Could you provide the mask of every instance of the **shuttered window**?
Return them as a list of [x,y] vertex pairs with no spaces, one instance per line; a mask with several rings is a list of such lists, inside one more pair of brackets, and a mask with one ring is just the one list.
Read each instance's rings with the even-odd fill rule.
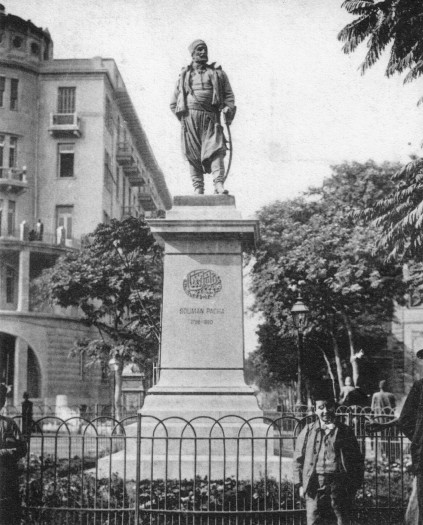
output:
[[13,110],[17,110],[18,108],[18,92],[19,80],[17,79],[11,79],[10,103],[10,109]]
[[65,239],[72,239],[72,224],[73,210],[73,206],[56,206],[56,224],[57,228],[61,227],[65,228]]
[[74,177],[74,144],[58,144],[58,169],[60,178],[69,177]]
[[15,137],[10,137],[9,140],[9,167],[12,168],[16,168],[17,164],[17,138]]
[[113,115],[111,103],[109,97],[106,96],[105,103],[105,124],[110,133],[113,133]]
[[[4,135],[0,135],[0,170],[3,166],[4,168],[4,153],[5,141],[5,137]],[[1,177],[1,172],[0,175]]]
[[68,113],[75,113],[75,103],[76,87],[59,87],[58,92],[58,105],[57,110],[59,114]]
[[6,79],[4,76],[0,76],[0,107],[3,107],[4,105],[4,97],[5,89]]
[[16,280],[14,268],[8,265],[6,267],[6,303],[14,303],[15,297],[15,280]]

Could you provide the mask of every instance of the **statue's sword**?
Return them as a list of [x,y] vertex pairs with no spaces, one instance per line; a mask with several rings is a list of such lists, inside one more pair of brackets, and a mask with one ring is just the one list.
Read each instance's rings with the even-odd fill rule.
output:
[[233,145],[231,133],[230,128],[230,124],[228,123],[226,113],[223,113],[223,117],[227,133],[228,140],[226,141],[229,145],[229,157],[227,166],[223,181],[224,182],[225,182],[229,174],[231,166],[233,155]]

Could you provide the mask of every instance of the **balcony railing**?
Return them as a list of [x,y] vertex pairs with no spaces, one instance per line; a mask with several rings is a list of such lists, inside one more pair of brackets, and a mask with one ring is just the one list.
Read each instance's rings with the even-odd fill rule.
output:
[[0,232],[0,239],[9,241],[13,240],[20,241],[28,241],[35,244],[35,243],[53,246],[59,246],[79,249],[81,246],[81,239],[75,238],[67,235],[65,228],[58,228],[55,232],[43,230],[41,234],[36,228],[37,227],[31,228],[24,220],[18,228],[7,227],[5,231]]
[[143,211],[140,207],[136,206],[126,206],[121,208],[121,218],[122,220],[128,217],[137,217],[141,216]]
[[140,187],[144,185],[145,185],[145,180],[143,176],[143,172],[139,165],[137,164],[127,168],[126,173],[127,177],[130,184],[134,187]]
[[119,143],[117,148],[116,159],[119,165],[123,166],[125,172],[125,168],[134,164],[136,160],[135,152],[133,146],[127,141]]
[[138,195],[138,200],[142,207],[145,211],[153,211],[157,209],[157,207],[153,197],[150,189],[146,186],[140,188],[140,191]]
[[79,137],[81,136],[80,119],[77,113],[51,113],[50,118],[49,133],[52,135],[61,135],[70,134]]
[[28,188],[28,184],[25,167],[21,169],[0,167],[0,191],[4,192],[8,192],[17,194],[21,193]]

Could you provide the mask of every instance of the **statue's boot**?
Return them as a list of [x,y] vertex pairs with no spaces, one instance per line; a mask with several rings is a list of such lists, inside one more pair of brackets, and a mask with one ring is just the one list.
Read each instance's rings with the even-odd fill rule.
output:
[[215,194],[227,194],[229,193],[228,190],[225,190],[222,182],[215,182],[214,186],[215,188]]
[[196,187],[198,188],[194,188],[194,193],[197,194],[202,194],[200,195],[204,194],[204,188]]

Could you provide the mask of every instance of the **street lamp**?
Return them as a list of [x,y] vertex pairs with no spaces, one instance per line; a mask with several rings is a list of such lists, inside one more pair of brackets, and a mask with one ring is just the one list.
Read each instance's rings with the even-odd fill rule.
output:
[[119,416],[117,417],[120,418],[120,388],[118,389],[117,387],[121,381],[120,374],[118,373],[120,368],[118,360],[113,356],[108,362],[109,369],[113,374],[113,400],[114,398],[113,407],[113,417]]
[[304,331],[307,326],[309,317],[309,309],[302,300],[300,289],[298,292],[297,300],[291,309],[291,313],[298,337],[298,366],[297,389],[297,401],[304,405],[306,404],[306,398],[302,375],[303,365],[303,337]]

